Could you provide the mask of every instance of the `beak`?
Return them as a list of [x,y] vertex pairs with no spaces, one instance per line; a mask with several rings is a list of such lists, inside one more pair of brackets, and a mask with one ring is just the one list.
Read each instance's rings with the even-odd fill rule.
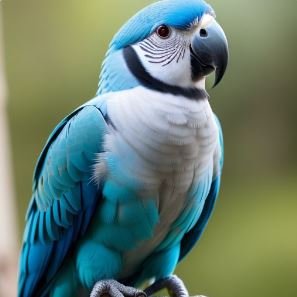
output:
[[227,67],[229,54],[228,49],[228,44],[227,39],[223,30],[219,24],[214,20],[207,27],[203,28],[203,27],[198,30],[193,39],[191,45],[191,57],[192,75],[192,79],[195,81],[215,71],[215,81],[213,87],[214,87],[220,82],[224,75],[225,71]]

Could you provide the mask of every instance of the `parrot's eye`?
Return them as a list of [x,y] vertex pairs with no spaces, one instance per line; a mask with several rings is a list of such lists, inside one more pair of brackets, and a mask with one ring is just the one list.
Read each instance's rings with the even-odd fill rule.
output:
[[157,35],[161,38],[163,39],[167,39],[170,36],[171,32],[170,28],[169,27],[165,25],[160,25],[162,26],[159,26],[156,30]]
[[207,37],[208,35],[207,31],[205,30],[207,29],[201,29],[200,32],[200,36],[203,37]]

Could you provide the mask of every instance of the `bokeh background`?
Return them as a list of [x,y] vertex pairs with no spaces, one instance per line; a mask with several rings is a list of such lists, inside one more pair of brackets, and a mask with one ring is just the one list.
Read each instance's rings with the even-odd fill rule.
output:
[[[226,297],[275,296],[290,297],[297,296],[297,119],[296,77],[297,61],[297,0],[210,0],[225,31],[229,41],[231,58],[228,70],[222,84],[210,91],[212,107],[222,121],[225,139],[225,163],[221,193],[215,212],[204,235],[192,253],[179,267],[177,271],[187,284],[192,294],[202,294],[212,297]],[[30,197],[32,173],[37,158],[48,135],[60,119],[80,104],[93,97],[96,91],[100,66],[109,41],[122,23],[142,7],[152,2],[148,0],[91,0],[87,1],[67,0],[1,0],[4,32],[5,65],[9,95],[7,110],[8,114],[20,234],[23,228],[25,211]]]

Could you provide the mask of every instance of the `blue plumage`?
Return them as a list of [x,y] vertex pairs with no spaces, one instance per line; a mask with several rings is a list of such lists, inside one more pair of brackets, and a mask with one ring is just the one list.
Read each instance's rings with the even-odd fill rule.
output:
[[[38,293],[40,297],[42,290],[47,290],[47,282],[50,282],[59,269],[73,243],[85,232],[91,218],[100,193],[95,185],[89,183],[93,161],[102,144],[102,136],[106,128],[104,119],[97,107],[87,106],[77,110],[60,123],[50,137],[39,159],[34,176],[33,199],[27,215],[27,224],[24,236],[23,255],[21,264],[19,292],[20,296],[32,296]],[[70,177],[74,172],[80,179]]]
[[140,11],[125,24],[119,31],[112,40],[110,46],[110,51],[121,49],[129,45],[134,44],[146,38],[160,25],[165,24],[177,28],[181,30],[188,29],[193,22],[200,20],[203,15],[207,13],[214,14],[213,10],[210,5],[206,4],[204,1],[196,0],[162,0],[164,1],[159,1]]
[[[111,42],[102,69],[97,97],[79,107],[61,121],[51,134],[38,160],[34,174],[32,198],[28,209],[20,262],[19,285],[18,297],[40,297],[88,296],[95,282],[106,279],[116,279],[127,285],[136,285],[151,278],[160,279],[171,275],[178,262],[184,258],[200,237],[210,217],[218,194],[223,163],[223,143],[222,132],[219,122],[211,110],[206,91],[198,88],[196,84],[208,74],[210,67],[224,73],[214,51],[205,59],[206,52],[197,60],[193,41],[188,36],[195,33],[203,24],[203,18],[207,15],[213,23],[212,32],[221,32],[213,18],[214,13],[211,7],[202,0],[163,0],[148,6],[133,17],[120,29]],[[171,34],[166,37],[157,35],[159,26],[165,26]],[[169,61],[165,66],[158,63],[159,53]],[[182,73],[176,82],[175,73]],[[163,86],[154,88],[155,83],[159,83]],[[209,59],[214,61],[212,66],[208,65]],[[185,77],[190,80],[179,84]],[[225,42],[224,36],[217,42]],[[179,34],[179,38],[169,40]]]

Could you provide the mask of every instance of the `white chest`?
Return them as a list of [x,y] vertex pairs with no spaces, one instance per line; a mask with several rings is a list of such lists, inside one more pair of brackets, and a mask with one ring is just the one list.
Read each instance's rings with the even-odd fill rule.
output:
[[[119,160],[121,168],[129,178],[125,179],[122,174],[114,174],[113,178],[120,179],[120,183],[127,185],[132,181],[136,181],[141,187],[140,195],[144,198],[149,197],[156,197],[157,206],[159,210],[160,220],[153,237],[147,241],[135,251],[128,252],[125,256],[127,274],[152,251],[165,237],[169,230],[171,225],[179,216],[189,202],[187,194],[192,186],[205,176],[212,174],[214,153],[218,143],[218,130],[208,100],[195,101],[177,96],[162,94],[139,87],[130,91],[116,93],[107,103],[107,111],[113,127],[106,138],[105,149],[106,154],[111,154]],[[102,169],[107,167],[99,163],[95,173],[100,178]]]
[[130,175],[135,177],[143,183],[144,188],[152,189],[158,187],[166,180],[186,190],[195,173],[198,176],[203,173],[212,158],[218,139],[218,133],[211,108],[207,100],[196,101],[187,99],[183,97],[163,94],[139,87],[130,91],[115,93],[112,99],[107,102],[107,111],[114,127],[106,139],[105,151],[112,152],[120,157],[122,164]]

